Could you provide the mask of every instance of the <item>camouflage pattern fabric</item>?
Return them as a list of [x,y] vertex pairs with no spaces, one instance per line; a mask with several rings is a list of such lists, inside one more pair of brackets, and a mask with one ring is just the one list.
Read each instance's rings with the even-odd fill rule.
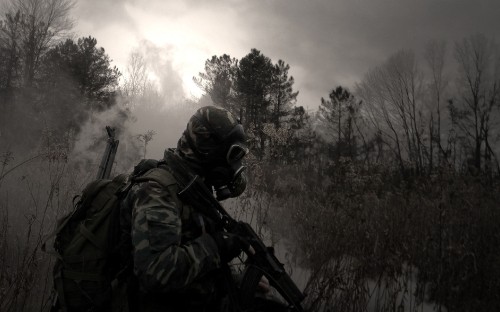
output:
[[[134,272],[139,284],[139,293],[138,303],[139,311],[209,311],[210,304],[214,303],[216,295],[216,278],[220,262],[216,243],[210,235],[204,232],[200,225],[205,223],[196,221],[203,217],[193,211],[192,207],[181,202],[177,196],[178,187],[174,179],[172,185],[165,187],[154,181],[145,182],[134,185],[123,202],[122,209],[131,209],[130,214],[131,237],[134,268]],[[152,169],[162,171],[166,174],[170,174],[164,169]]]

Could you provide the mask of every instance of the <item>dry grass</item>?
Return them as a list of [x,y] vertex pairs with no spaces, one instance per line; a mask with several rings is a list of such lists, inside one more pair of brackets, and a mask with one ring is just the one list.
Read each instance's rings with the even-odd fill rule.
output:
[[78,179],[78,174],[72,171],[68,164],[68,148],[54,141],[49,140],[47,135],[44,148],[33,156],[19,155],[9,152],[4,153],[0,160],[2,164],[0,180],[0,311],[48,311],[50,307],[50,297],[52,282],[52,268],[53,260],[51,256],[41,251],[41,247],[45,239],[46,234],[52,231],[56,220],[71,208],[71,199],[78,191],[81,186],[82,181]]
[[[336,164],[317,167],[294,165],[275,167],[261,162],[252,168],[251,186],[244,196],[225,205],[235,218],[249,222],[268,244],[276,247],[278,257],[308,295],[305,303],[309,311],[426,311],[430,307],[438,311],[492,311],[500,309],[500,212],[498,208],[500,182],[494,178],[464,176],[445,168],[431,176],[403,179],[384,166],[365,168],[347,160]],[[51,230],[57,217],[66,211],[73,195],[78,193],[85,183],[68,165],[64,148],[56,143],[25,164],[11,153],[2,153],[0,174],[0,311],[49,311],[51,283],[51,257],[39,251],[44,234]]]
[[284,168],[261,181],[260,191],[274,199],[268,212],[267,225],[280,236],[294,242],[291,252],[296,256],[299,266],[308,270],[309,274],[305,289],[308,294],[306,303],[311,311],[423,311],[431,307],[438,311],[491,311],[500,309],[500,248],[500,212],[498,208],[500,181],[489,178],[458,175],[452,170],[445,168],[431,176],[403,179],[389,169],[379,168],[367,169],[346,160],[325,169],[321,173],[297,166]]

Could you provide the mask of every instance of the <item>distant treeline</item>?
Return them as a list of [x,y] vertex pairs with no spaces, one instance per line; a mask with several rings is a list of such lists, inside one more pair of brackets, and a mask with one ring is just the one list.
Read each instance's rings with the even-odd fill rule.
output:
[[[338,161],[342,156],[362,162],[368,166],[381,163],[394,165],[404,176],[430,174],[443,166],[450,166],[460,172],[475,174],[483,173],[498,175],[500,170],[498,159],[500,84],[500,53],[494,41],[481,34],[475,34],[454,43],[450,50],[445,41],[430,41],[424,48],[424,55],[420,58],[411,50],[401,50],[388,57],[384,63],[370,69],[352,92],[341,86],[334,87],[327,97],[317,101],[318,111],[309,113],[301,106],[296,106],[298,91],[293,90],[294,79],[288,74],[290,67],[281,59],[275,64],[258,50],[254,49],[240,60],[225,55],[215,56],[205,62],[205,69],[195,80],[198,84],[215,103],[232,111],[239,116],[252,135],[254,150],[259,157],[279,158],[282,162],[301,161],[306,152],[312,157]],[[311,108],[317,103],[305,103]]]

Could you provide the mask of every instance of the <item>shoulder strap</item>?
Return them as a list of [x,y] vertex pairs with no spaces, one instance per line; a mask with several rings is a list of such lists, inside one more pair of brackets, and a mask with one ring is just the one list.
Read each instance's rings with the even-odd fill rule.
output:
[[182,202],[179,198],[177,194],[178,186],[178,182],[173,175],[168,169],[163,166],[155,168],[150,170],[143,175],[134,179],[134,182],[141,182],[154,181],[166,188],[170,195],[172,197],[181,213],[187,213]]
[[160,168],[154,168],[148,171],[143,175],[134,179],[134,182],[141,182],[154,181],[165,187],[178,184],[177,183],[177,182],[173,176],[170,172],[164,169]]

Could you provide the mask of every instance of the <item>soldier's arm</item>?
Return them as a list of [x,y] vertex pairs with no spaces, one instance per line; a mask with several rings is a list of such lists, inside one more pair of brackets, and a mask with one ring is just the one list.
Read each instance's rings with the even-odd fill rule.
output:
[[180,211],[168,190],[155,182],[149,181],[134,187],[131,200],[133,201],[132,218],[132,242],[134,251],[134,271],[142,286],[150,291],[163,292],[178,289],[190,284],[195,279],[219,267],[220,261],[216,243],[210,235],[204,234],[197,238],[181,245],[181,225]]

